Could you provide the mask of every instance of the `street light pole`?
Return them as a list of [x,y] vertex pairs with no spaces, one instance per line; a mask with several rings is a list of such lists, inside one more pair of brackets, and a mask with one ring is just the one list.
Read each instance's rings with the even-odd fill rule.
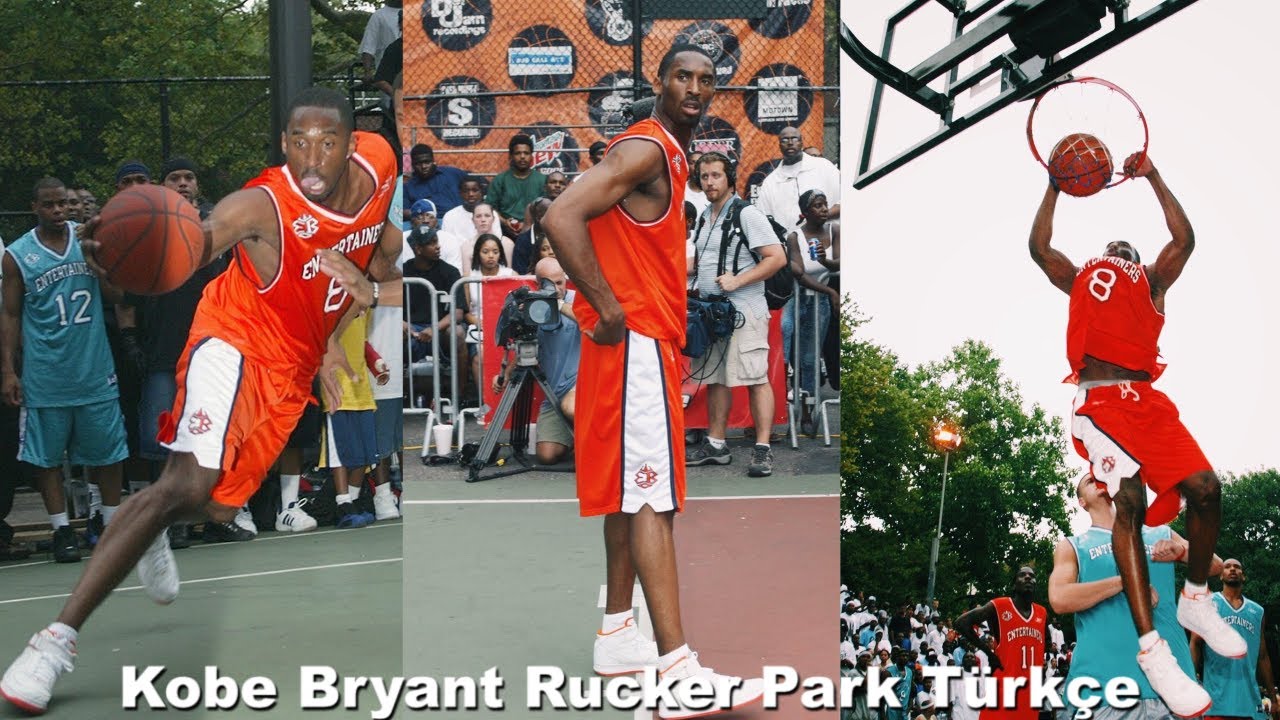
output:
[[942,486],[936,530],[931,547],[927,591],[926,605],[931,605],[934,598],[936,575],[936,570],[941,534],[941,528],[945,502],[950,453],[958,448],[961,442],[961,437],[957,428],[945,422],[940,422],[934,427],[933,440],[936,447],[944,453],[944,468],[942,478]]

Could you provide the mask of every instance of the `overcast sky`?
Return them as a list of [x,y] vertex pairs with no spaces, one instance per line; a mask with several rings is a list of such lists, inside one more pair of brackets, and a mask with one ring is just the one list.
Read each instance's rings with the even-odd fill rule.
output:
[[[1272,35],[1280,15],[1270,3],[1254,3],[1252,15],[1227,0],[1203,0],[1078,69],[1075,74],[1101,76],[1127,89],[1141,105],[1150,123],[1150,157],[1189,215],[1198,243],[1185,272],[1168,293],[1161,351],[1168,368],[1156,386],[1169,395],[1212,463],[1221,471],[1239,472],[1280,465],[1280,330],[1274,318],[1280,302],[1275,211],[1280,202],[1271,84],[1259,74],[1272,65]],[[1052,287],[1027,254],[1029,227],[1046,184],[1046,173],[1031,157],[1024,134],[1029,103],[1016,103],[861,191],[851,189],[873,82],[855,63],[842,58],[842,167],[846,175],[843,283],[872,321],[863,331],[911,365],[939,359],[966,337],[985,341],[1004,359],[1003,371],[1017,383],[1028,405],[1038,403],[1062,418],[1069,412],[1075,388],[1059,382],[1069,371],[1065,358],[1066,295]],[[1151,185],[1140,179],[1083,200],[1063,195],[1058,204],[1053,242],[1079,265],[1115,239],[1130,240],[1150,263],[1169,237]],[[894,62],[907,69],[944,45],[951,20],[939,5],[930,4],[897,31]],[[926,136],[938,120],[901,97],[888,98],[877,141],[877,161]],[[907,0],[843,2],[842,19],[866,45],[879,50],[886,18]],[[1083,471],[1086,464],[1072,453],[1068,464]],[[1137,12],[1152,5],[1135,1]]]

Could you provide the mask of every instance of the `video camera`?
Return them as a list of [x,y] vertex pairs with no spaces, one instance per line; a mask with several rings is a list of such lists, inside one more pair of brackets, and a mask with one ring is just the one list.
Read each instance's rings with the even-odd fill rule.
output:
[[559,296],[558,290],[552,282],[543,278],[537,291],[523,286],[509,293],[500,314],[496,327],[496,346],[505,348],[509,343],[536,341],[538,329],[551,329],[560,323]]

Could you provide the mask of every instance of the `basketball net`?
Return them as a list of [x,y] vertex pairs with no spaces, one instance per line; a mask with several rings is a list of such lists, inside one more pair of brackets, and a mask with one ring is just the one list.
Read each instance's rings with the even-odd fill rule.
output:
[[1124,174],[1124,162],[1131,154],[1140,153],[1138,164],[1144,160],[1148,145],[1148,130],[1145,117],[1134,99],[1117,85],[1099,78],[1086,77],[1072,80],[1053,86],[1036,98],[1028,118],[1027,134],[1033,157],[1048,170],[1051,155],[1058,143],[1068,136],[1081,133],[1093,136],[1105,146],[1112,159],[1112,178],[1106,187],[1113,187],[1130,178]]

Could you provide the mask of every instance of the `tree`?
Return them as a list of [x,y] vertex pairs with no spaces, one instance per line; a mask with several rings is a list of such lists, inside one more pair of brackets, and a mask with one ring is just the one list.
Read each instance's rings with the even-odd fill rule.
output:
[[889,351],[856,335],[862,320],[855,310],[845,314],[842,376],[842,490],[842,576],[849,585],[895,603],[921,600],[927,583],[929,552],[937,521],[943,458],[929,442],[934,421],[945,417],[959,423],[965,442],[951,457],[937,574],[937,594],[949,615],[969,604],[966,597],[970,585],[983,597],[1006,592],[1015,567],[1031,563],[1047,576],[1054,542],[1069,530],[1066,501],[1073,489],[1064,459],[1065,441],[1060,425],[1037,405],[1027,410],[1016,386],[1000,373],[1000,359],[985,344],[970,340],[959,345],[943,360],[908,369]]
[[[61,0],[16,0],[0,4],[0,52],[7,81],[29,83],[0,90],[0,123],[5,129],[5,142],[0,145],[0,176],[8,180],[0,190],[0,209],[19,212],[0,226],[0,235],[10,240],[30,227],[30,187],[45,174],[88,184],[102,202],[113,192],[115,167],[128,158],[140,158],[155,170],[161,163],[161,96],[168,102],[173,154],[187,154],[203,168],[201,183],[205,195],[216,198],[240,186],[263,166],[269,144],[269,82],[261,80],[161,84],[157,83],[119,84],[96,83],[41,85],[44,81],[93,81],[116,79],[265,76],[269,73],[267,3],[244,0],[97,0],[88,14],[84,3]],[[353,39],[347,30],[316,16],[313,23],[313,63],[318,75],[330,76],[357,60],[358,37]],[[374,9],[370,1],[329,2],[350,15],[355,8]]]

